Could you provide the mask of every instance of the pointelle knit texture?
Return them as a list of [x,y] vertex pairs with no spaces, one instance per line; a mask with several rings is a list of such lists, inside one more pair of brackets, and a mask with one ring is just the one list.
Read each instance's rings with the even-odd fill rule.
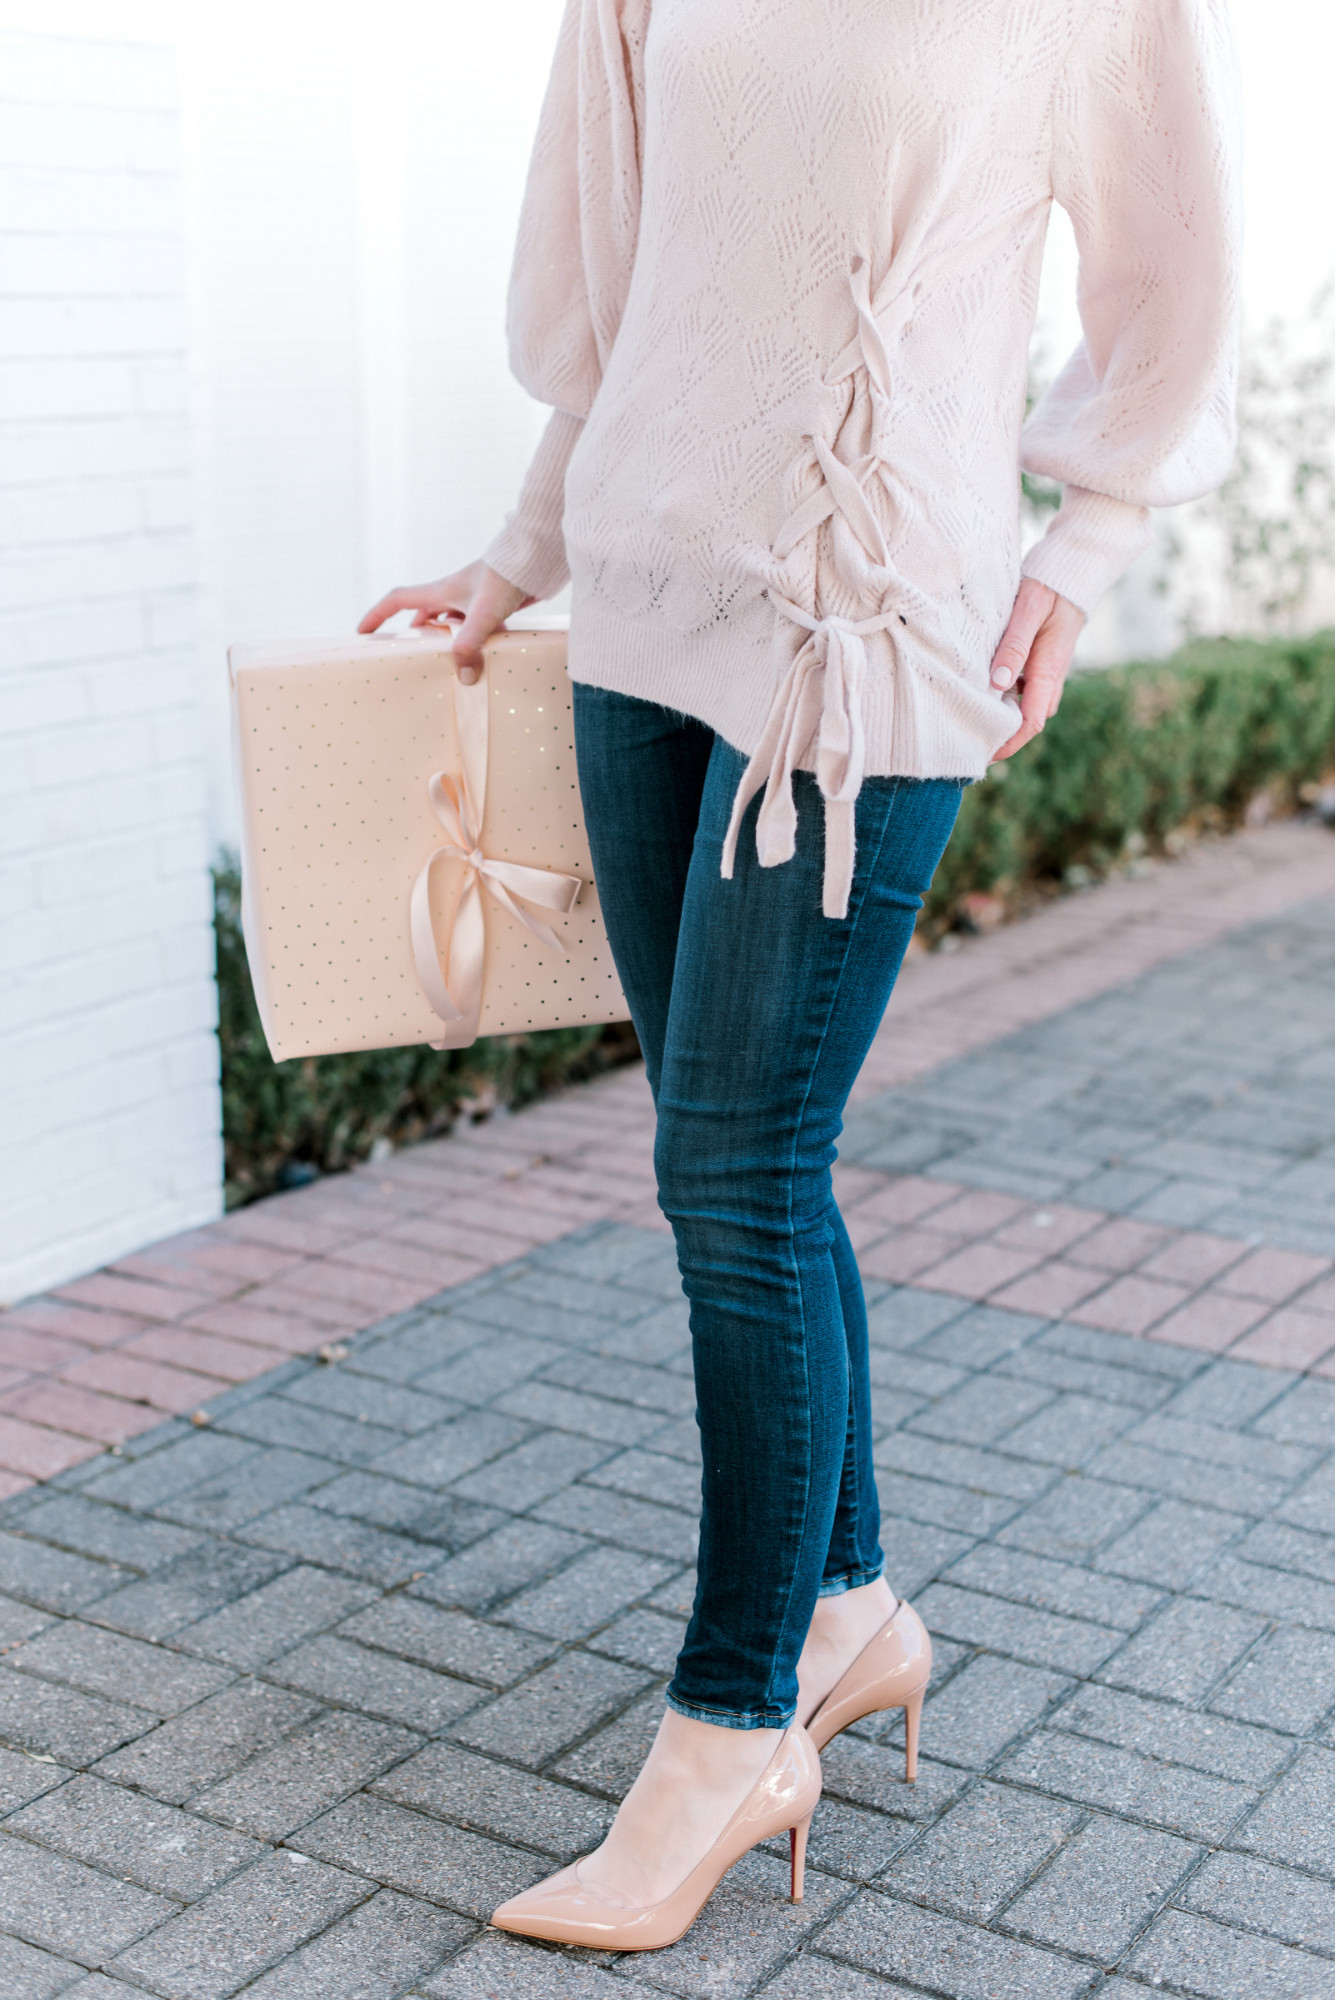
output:
[[[1202,495],[1225,474],[1233,451],[1239,241],[1236,60],[1223,0],[567,0],[521,217],[508,310],[512,364],[521,384],[554,410],[513,514],[485,560],[537,598],[571,583],[571,675],[697,716],[749,758],[722,867],[728,873],[744,806],[760,791],[759,858],[775,866],[794,852],[793,769],[815,770],[826,805],[825,914],[844,914],[853,867],[853,804],[864,774],[978,777],[1018,723],[1014,699],[991,689],[988,670],[1023,571],[1088,611],[1149,539],[1148,510]],[[1082,342],[1025,422],[1027,364],[1045,230],[1054,199],[1069,212],[1078,245]],[[1019,467],[1063,483],[1062,507],[1020,565]]]

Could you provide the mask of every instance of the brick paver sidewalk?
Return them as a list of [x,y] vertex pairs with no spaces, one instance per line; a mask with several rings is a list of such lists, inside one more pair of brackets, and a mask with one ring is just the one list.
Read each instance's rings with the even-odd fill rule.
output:
[[[280,2000],[627,2000],[637,1994],[812,2000],[1127,2000],[1156,1990],[1217,2000],[1335,2000],[1335,900],[1327,894],[1244,931],[1267,876],[1231,849],[1211,920],[1183,894],[1177,931],[1153,880],[1099,893],[1139,978],[1124,989],[1060,943],[1061,909],[957,956],[912,967],[877,1056],[887,1065],[850,1120],[840,1177],[871,1300],[879,1468],[891,1580],[920,1605],[938,1649],[917,1787],[904,1786],[897,1721],[857,1728],[828,1747],[805,1904],[787,1906],[778,1851],[741,1863],[680,1946],[613,1962],[504,1939],[481,1926],[493,1903],[595,1842],[643,1753],[689,1605],[698,1466],[684,1301],[649,1203],[642,1084],[629,1076],[250,1212],[245,1236],[224,1227],[99,1281],[140,1291],[78,1295],[5,1317],[51,1340],[57,1312],[130,1321],[95,1349],[183,1375],[181,1339],[253,1344],[258,1323],[337,1358],[290,1355],[224,1394],[200,1371],[180,1409],[208,1395],[207,1424],[175,1416],[12,1496],[0,1523],[0,1994]],[[1267,880],[1319,891],[1333,849],[1293,843]],[[954,1059],[933,1068],[911,1049],[956,1008]],[[1006,1036],[980,1047],[989,962]],[[465,1262],[431,1283],[414,1252]]]

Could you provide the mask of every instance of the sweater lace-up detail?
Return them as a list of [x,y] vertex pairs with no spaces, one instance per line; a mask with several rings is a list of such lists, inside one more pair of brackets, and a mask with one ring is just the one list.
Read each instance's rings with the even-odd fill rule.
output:
[[[978,778],[1015,726],[1015,705],[990,686],[988,668],[1024,573],[1088,611],[1149,539],[1149,507],[1178,505],[1217,484],[1232,459],[1238,272],[1237,66],[1223,0],[949,0],[568,0],[521,217],[510,304],[511,360],[524,387],[555,411],[512,518],[485,558],[505,577],[541,597],[572,578],[570,670],[575,679],[693,714],[749,759],[722,862],[731,867],[746,806],[764,790],[755,830],[760,861],[775,866],[794,851],[793,772],[814,769],[826,816],[825,911],[846,912],[853,869],[854,804],[863,775]],[[1075,227],[1084,338],[1026,420],[1026,364],[1048,216],[1055,198]],[[1045,535],[1020,558],[1019,465],[1065,488]]]

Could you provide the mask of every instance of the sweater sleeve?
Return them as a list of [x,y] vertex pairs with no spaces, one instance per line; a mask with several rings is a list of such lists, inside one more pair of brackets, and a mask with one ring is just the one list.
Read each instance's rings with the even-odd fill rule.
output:
[[536,599],[554,597],[569,579],[563,532],[565,474],[583,426],[581,419],[558,409],[553,411],[526,475],[516,509],[507,517],[505,526],[484,553],[483,560],[498,573]]
[[1054,109],[1052,192],[1071,217],[1079,252],[1078,302],[1084,338],[1024,426],[1021,459],[1024,470],[1063,482],[1063,501],[1044,538],[1025,556],[1023,571],[1088,611],[1149,540],[1149,509],[1195,498],[1217,486],[1228,470],[1235,442],[1239,239],[1237,72],[1224,0],[1095,0],[1063,75]]

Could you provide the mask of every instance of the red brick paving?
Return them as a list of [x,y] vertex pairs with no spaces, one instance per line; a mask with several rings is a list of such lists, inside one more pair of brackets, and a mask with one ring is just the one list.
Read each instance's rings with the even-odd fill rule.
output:
[[[663,1230],[653,1193],[651,1105],[642,1071],[625,1071],[534,1107],[260,1204],[126,1257],[114,1266],[0,1313],[0,1496],[51,1475],[225,1389],[591,1221],[607,1217]],[[1330,1262],[1191,1231],[1171,1231],[1065,1205],[1043,1205],[931,1178],[839,1166],[835,1185],[867,1274],[1170,1342],[1335,1379],[1335,1269]],[[1327,836],[1291,824],[1233,837],[1172,866],[1063,901],[954,953],[911,956],[857,1088],[863,1098],[1128,980],[1155,964],[1335,885],[1335,853]]]

